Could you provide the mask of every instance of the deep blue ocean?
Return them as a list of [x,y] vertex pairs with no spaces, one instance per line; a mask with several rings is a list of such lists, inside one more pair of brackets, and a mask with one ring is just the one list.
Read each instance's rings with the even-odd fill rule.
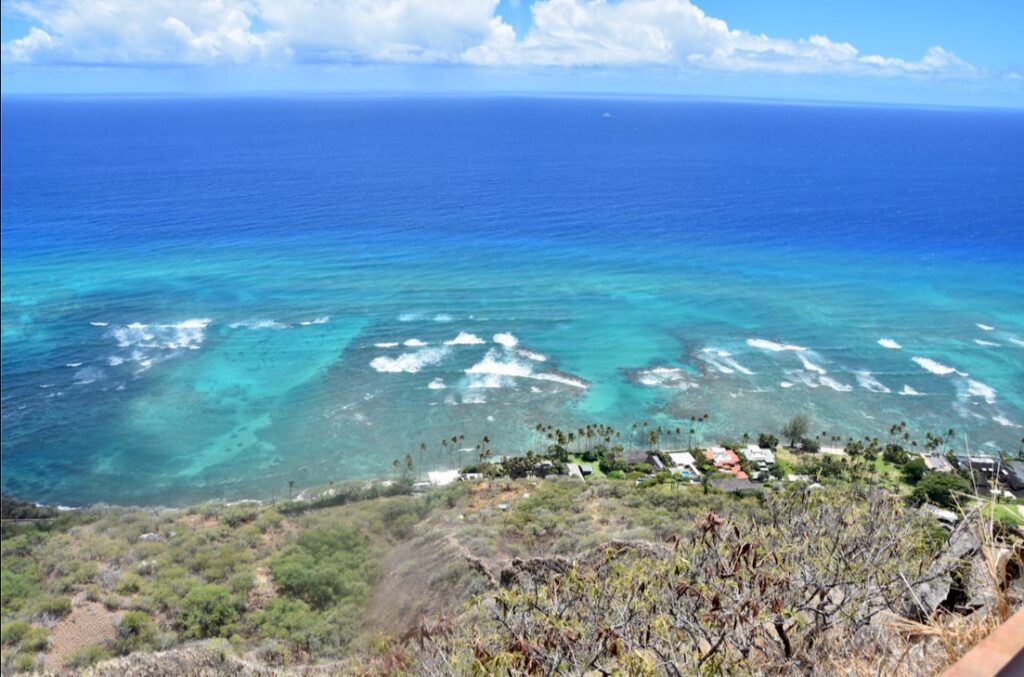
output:
[[487,433],[497,454],[541,445],[531,429],[540,421],[567,428],[598,421],[627,429],[634,420],[688,427],[688,417],[709,413],[706,440],[776,429],[793,413],[809,413],[817,433],[885,436],[891,423],[905,419],[915,435],[954,428],[972,449],[1016,451],[1024,430],[1024,113],[659,100],[355,97],[276,99],[4,98],[2,105],[2,490],[39,501],[183,504],[206,498],[283,496],[291,479],[300,486],[389,473],[392,461],[429,443],[423,466],[446,465],[439,440],[464,433],[467,446]]

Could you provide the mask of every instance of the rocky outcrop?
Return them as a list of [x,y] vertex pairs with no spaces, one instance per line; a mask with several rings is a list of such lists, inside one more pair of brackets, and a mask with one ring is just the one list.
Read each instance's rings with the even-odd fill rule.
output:
[[923,582],[913,587],[907,615],[926,619],[942,607],[956,611],[982,611],[993,609],[1003,594],[1014,595],[1020,588],[1022,554],[1019,541],[1014,547],[1003,545],[986,535],[986,525],[979,512],[975,510],[967,514],[953,532],[941,554],[928,570]]

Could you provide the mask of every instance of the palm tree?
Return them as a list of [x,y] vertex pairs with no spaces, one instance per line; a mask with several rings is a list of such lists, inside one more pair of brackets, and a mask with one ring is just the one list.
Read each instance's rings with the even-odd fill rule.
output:
[[291,500],[293,495],[294,489],[296,484],[294,480],[289,480],[288,482],[289,500]]

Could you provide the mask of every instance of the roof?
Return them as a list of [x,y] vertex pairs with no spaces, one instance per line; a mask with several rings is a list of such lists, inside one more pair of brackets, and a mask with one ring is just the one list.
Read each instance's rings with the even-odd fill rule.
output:
[[756,462],[765,462],[771,464],[775,464],[775,455],[773,451],[769,449],[764,449],[754,445],[748,445],[747,447],[741,450],[741,452],[748,460]]
[[630,450],[623,452],[622,458],[626,462],[632,464],[636,464],[648,462],[649,452],[644,450]]
[[443,471],[430,471],[427,473],[429,482],[435,486],[445,486],[459,479],[459,470],[445,470]]
[[920,454],[923,460],[927,469],[940,472],[948,472],[952,470],[952,466],[944,456],[939,454]]
[[688,466],[693,466],[696,461],[692,454],[688,452],[674,452],[667,454],[675,467]]
[[582,480],[583,478],[580,468],[577,464],[573,463],[567,463],[566,466],[568,475]]
[[733,452],[722,447],[710,447],[704,452],[706,457],[712,460],[716,466],[721,465],[734,465],[740,462],[739,457]]
[[764,490],[763,486],[754,483],[744,478],[722,478],[711,480],[712,485],[724,491],[731,492],[750,491],[761,492]]

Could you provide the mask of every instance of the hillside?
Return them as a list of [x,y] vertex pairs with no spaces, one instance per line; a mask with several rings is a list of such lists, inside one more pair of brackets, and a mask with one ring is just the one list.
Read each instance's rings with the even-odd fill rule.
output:
[[39,671],[97,674],[322,674],[581,673],[589,671],[671,674],[792,671],[797,665],[815,674],[832,674],[838,665],[857,673],[935,674],[1022,604],[1020,532],[969,511],[952,534],[935,519],[871,483],[780,484],[756,494],[723,493],[707,485],[529,478],[459,482],[412,495],[410,482],[337,485],[311,499],[277,504],[210,504],[189,509],[94,508],[67,513],[35,512],[30,519],[5,520],[3,534],[3,663],[5,673]]

